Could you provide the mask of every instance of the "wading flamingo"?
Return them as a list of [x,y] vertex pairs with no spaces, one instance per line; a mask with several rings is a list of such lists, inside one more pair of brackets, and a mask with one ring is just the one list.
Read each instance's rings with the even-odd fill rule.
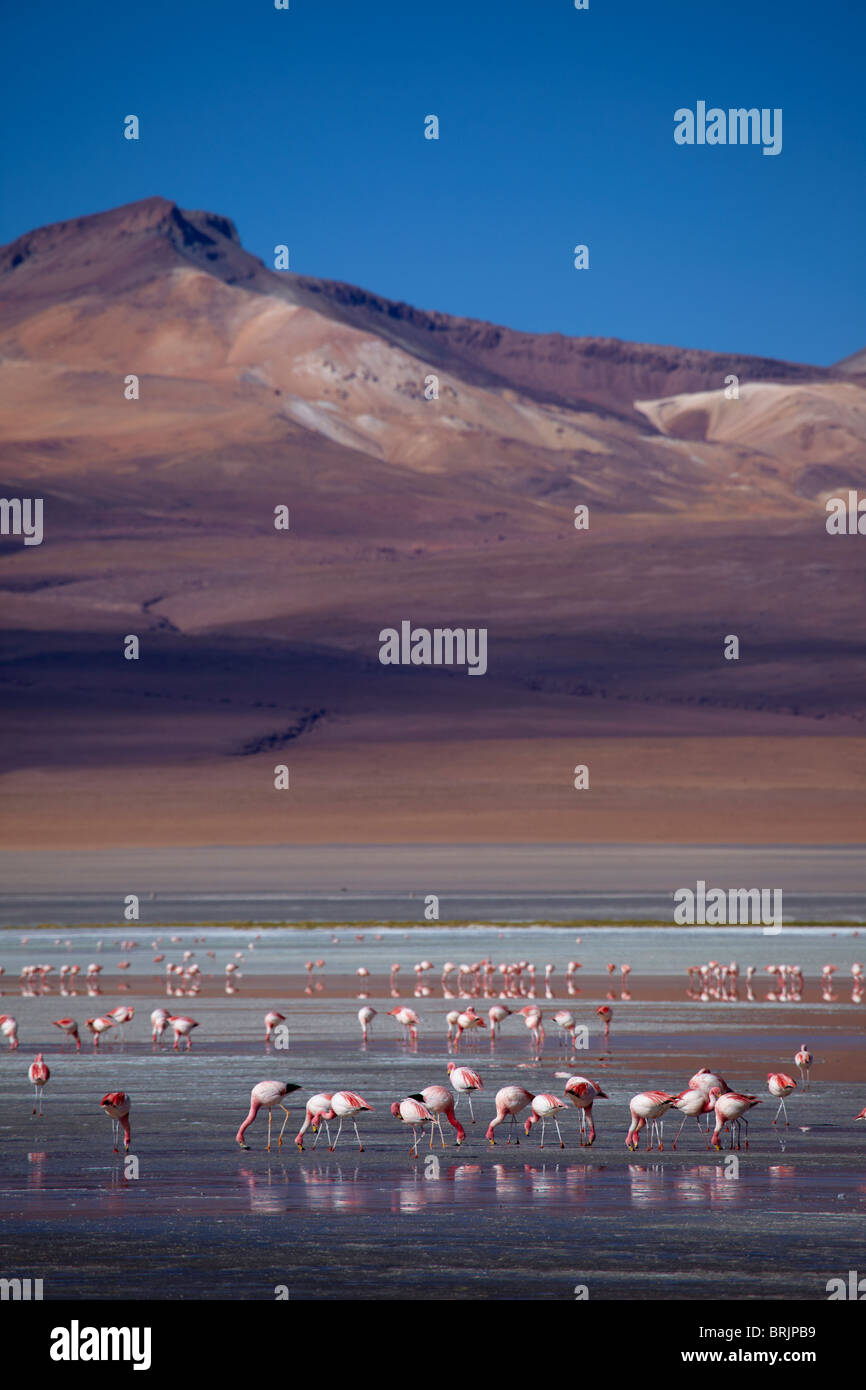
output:
[[674,1105],[684,1116],[671,1148],[675,1150],[687,1118],[694,1117],[698,1126],[699,1132],[705,1143],[705,1147],[710,1147],[701,1128],[699,1116],[713,1111],[714,1107],[709,1098],[708,1093],[699,1088],[690,1088],[676,1097]]
[[400,1119],[403,1123],[411,1125],[413,1134],[413,1144],[409,1151],[411,1156],[417,1156],[419,1135],[418,1128],[423,1132],[423,1126],[427,1123],[431,1123],[431,1143],[432,1141],[432,1126],[434,1118],[420,1094],[407,1097],[399,1102],[394,1102],[390,1107],[392,1115]]
[[483,1089],[483,1082],[478,1072],[471,1068],[463,1066],[458,1066],[452,1062],[448,1062],[447,1069],[453,1089],[457,1092],[457,1101],[455,1101],[455,1108],[460,1096],[466,1094],[470,1110],[471,1122],[476,1123],[472,1103],[472,1092]]
[[716,1122],[711,1141],[712,1147],[717,1150],[721,1148],[720,1136],[725,1125],[731,1123],[731,1148],[734,1149],[734,1128],[736,1127],[737,1148],[740,1148],[740,1138],[741,1124],[746,1126],[745,1148],[748,1149],[748,1121],[745,1117],[746,1112],[761,1102],[758,1098],[730,1091],[721,1094],[717,1088],[711,1088],[708,1098],[714,1103]]
[[60,1028],[67,1036],[73,1038],[76,1044],[76,1051],[81,1051],[81,1044],[76,1021],[72,1018],[63,1018],[52,1022],[54,1026]]
[[[592,1115],[592,1108],[595,1100],[608,1098],[600,1086],[581,1076],[573,1076],[566,1081],[565,1093],[580,1110],[580,1146],[591,1146],[595,1140],[596,1132]],[[587,1138],[587,1121],[589,1125],[589,1132]]]
[[372,1111],[372,1107],[357,1093],[350,1091],[338,1091],[331,1096],[331,1107],[335,1116],[339,1117],[340,1123],[333,1144],[328,1147],[332,1153],[335,1149],[341,1133],[344,1118],[350,1118],[354,1129],[360,1152],[364,1152],[358,1131],[355,1116],[362,1111]]
[[780,1113],[784,1114],[786,1128],[789,1124],[785,1103],[785,1099],[796,1087],[797,1083],[789,1076],[783,1073],[768,1073],[767,1080],[769,1093],[775,1098],[780,1098],[780,1104],[772,1123],[776,1125]]
[[281,1023],[285,1022],[285,1016],[275,1010],[271,1010],[265,1015],[266,1037],[265,1042],[269,1043],[276,1027]]
[[636,1094],[630,1101],[631,1120],[626,1139],[627,1147],[634,1150],[638,1148],[638,1136],[640,1131],[649,1121],[647,1151],[653,1147],[653,1133],[657,1134],[659,1151],[663,1150],[663,1117],[666,1112],[676,1101],[676,1097],[662,1091],[651,1091]]
[[805,1082],[806,1089],[810,1086],[810,1077],[811,1069],[814,1060],[813,1056],[809,1051],[805,1042],[796,1054],[794,1060],[800,1072],[801,1080]]
[[[443,1149],[446,1145],[441,1123],[441,1118],[443,1114],[451,1125],[456,1131],[457,1137],[456,1141],[459,1146],[466,1137],[465,1130],[455,1114],[456,1103],[450,1091],[445,1086],[434,1084],[423,1089],[420,1093],[421,1099],[431,1113],[438,1127]],[[431,1124],[430,1147],[433,1147],[433,1130]]]
[[306,1104],[304,1121],[294,1141],[299,1150],[303,1151],[303,1136],[308,1129],[312,1128],[315,1138],[313,1144],[314,1150],[318,1141],[318,1131],[323,1123],[325,1127],[329,1145],[331,1141],[329,1125],[329,1121],[335,1117],[331,1105],[332,1097],[330,1093],[317,1093],[308,1099]]
[[365,1044],[368,1040],[368,1030],[372,1021],[378,1011],[370,1006],[363,1006],[358,1012],[357,1016],[362,1029],[362,1038]]
[[185,1037],[187,1042],[187,1050],[191,1050],[191,1033],[194,1028],[199,1026],[198,1022],[185,1016],[170,1016],[168,1022],[175,1034],[174,1050],[178,1050],[181,1037]]
[[236,1136],[236,1141],[243,1150],[249,1148],[244,1139],[245,1133],[254,1120],[259,1110],[264,1107],[268,1112],[268,1139],[266,1149],[270,1152],[271,1142],[272,1110],[275,1105],[279,1105],[284,1111],[285,1117],[278,1139],[278,1148],[282,1143],[283,1133],[289,1117],[289,1111],[282,1103],[283,1097],[299,1089],[299,1085],[294,1083],[281,1083],[274,1080],[265,1080],[255,1085],[251,1091],[249,1112],[241,1124]]
[[551,1093],[541,1093],[534,1096],[531,1102],[531,1115],[526,1119],[524,1127],[525,1133],[528,1137],[533,1124],[541,1120],[541,1138],[539,1147],[543,1149],[546,1120],[552,1117],[560,1143],[560,1148],[564,1149],[565,1145],[559,1127],[556,1111],[564,1107],[564,1102]]
[[121,1130],[124,1136],[124,1147],[127,1152],[131,1141],[131,1132],[129,1116],[131,1102],[129,1096],[121,1091],[105,1094],[101,1102],[101,1107],[112,1120],[112,1129],[114,1145],[114,1153],[118,1152],[118,1143]]
[[[505,1143],[511,1144],[511,1134],[514,1128],[517,1114],[532,1102],[533,1094],[519,1086],[511,1085],[501,1089],[496,1093],[495,1100],[496,1113],[495,1117],[490,1123],[486,1132],[486,1137],[491,1144],[495,1144],[493,1130],[508,1117],[510,1117],[509,1137]],[[519,1139],[515,1138],[515,1143],[519,1145]]]
[[43,1112],[42,1103],[42,1092],[50,1077],[50,1071],[43,1059],[42,1053],[38,1053],[28,1069],[28,1077],[30,1082],[34,1087],[34,1105],[32,1114],[42,1116]]

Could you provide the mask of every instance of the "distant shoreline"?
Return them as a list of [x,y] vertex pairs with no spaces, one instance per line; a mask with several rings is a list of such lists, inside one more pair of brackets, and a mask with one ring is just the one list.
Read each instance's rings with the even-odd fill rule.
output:
[[[170,928],[175,931],[195,931],[202,928],[247,931],[251,929],[282,930],[363,929],[412,930],[463,930],[471,928],[522,931],[534,929],[548,930],[577,929],[582,931],[631,929],[666,930],[679,933],[702,931],[709,933],[726,932],[763,933],[761,924],[679,925],[670,921],[655,919],[626,920],[612,919],[604,921],[593,919],[546,920],[530,919],[517,920],[460,918],[430,922],[372,919],[337,922],[332,919],[310,919],[299,922],[258,919],[217,921],[204,919],[179,923],[171,919],[120,923],[116,921],[67,924],[60,922],[41,923],[24,927],[12,924],[0,926],[0,931],[12,932],[59,931],[139,932]],[[866,918],[859,921],[809,920],[783,923],[783,931],[817,928],[857,931],[866,928]]]

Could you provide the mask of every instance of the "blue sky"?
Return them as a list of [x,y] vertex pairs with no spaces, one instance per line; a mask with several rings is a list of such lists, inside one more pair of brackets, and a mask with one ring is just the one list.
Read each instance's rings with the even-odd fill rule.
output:
[[[135,6],[92,0],[85,6],[18,6],[3,17],[8,63],[0,100],[4,137],[0,243],[36,226],[157,194],[233,217],[246,247],[272,264],[274,244],[288,244],[294,271],[352,282],[399,300],[529,330],[608,336],[830,363],[866,345],[864,171],[866,6],[860,0],[699,2],[682,0],[593,0],[579,13],[571,0],[435,0],[293,0],[285,13],[268,0],[151,0]],[[711,105],[783,108],[783,150],[770,158],[755,147],[679,147],[673,141],[673,111],[701,100]],[[141,141],[124,141],[121,123],[129,112],[141,117]],[[579,242],[590,246],[590,270],[574,271],[572,249]],[[424,117],[434,112],[442,123],[438,142],[423,139]]]

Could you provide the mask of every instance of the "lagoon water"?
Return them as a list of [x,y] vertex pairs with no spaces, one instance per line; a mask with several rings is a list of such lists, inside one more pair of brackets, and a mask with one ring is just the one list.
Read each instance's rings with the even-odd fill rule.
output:
[[[404,930],[343,925],[312,930],[145,927],[139,922],[112,931],[0,932],[1,1010],[18,1018],[21,1048],[0,1052],[0,1274],[44,1279],[45,1298],[301,1299],[456,1298],[573,1299],[584,1285],[591,1299],[825,1299],[827,1281],[861,1264],[866,1200],[864,1125],[852,1119],[866,1102],[863,1005],[851,1002],[850,967],[863,956],[864,938],[840,927],[803,928],[767,938],[755,930],[489,928]],[[427,1148],[410,1158],[411,1133],[388,1113],[391,1101],[445,1078],[448,1059],[439,971],[445,960],[533,959],[548,1030],[544,1053],[536,1060],[522,1018],[508,1018],[494,1047],[486,1036],[463,1042],[458,1059],[478,1069],[485,1083],[464,1146]],[[625,1148],[629,1096],[645,1088],[680,1091],[701,1064],[720,1068],[731,1086],[765,1098],[752,1113],[750,1148],[734,1154],[710,1152],[690,1119],[675,1152],[670,1146],[680,1118],[666,1120],[664,1152]],[[270,1077],[300,1083],[285,1140],[297,1131],[305,1097],[317,1090],[355,1089],[374,1107],[361,1118],[364,1153],[345,1126],[338,1147],[265,1149],[267,1117],[257,1117],[244,1153],[233,1140],[255,1082]],[[610,1099],[596,1103],[597,1142],[581,1149],[576,1110],[562,1111],[563,1151],[549,1126],[543,1151],[536,1131],[517,1145],[483,1140],[496,1089],[511,1083],[564,1094],[561,1072],[586,1074],[601,1084]],[[81,1054],[65,1049],[50,1021],[67,1013],[83,1020],[122,1001],[137,1009],[124,1040],[110,1034],[95,1053],[85,1029]],[[715,958],[741,964],[739,1002],[705,1002],[687,997],[685,966]],[[766,1072],[794,1071],[793,1054],[805,1040],[817,1058],[810,1088],[789,1098],[790,1128],[775,1129]],[[169,999],[149,941],[158,937],[169,961],[192,949],[203,970],[201,994]],[[112,1149],[110,1124],[98,1107],[103,1094],[118,1088],[131,1094],[135,1178]],[[152,1049],[148,1017],[158,1004],[198,1019],[191,1053]],[[807,980],[802,1002],[779,1003],[763,965],[781,960],[800,963]],[[103,963],[101,996],[59,994],[59,965]],[[589,1048],[570,1062],[550,1015],[565,1006],[590,1028]],[[41,1119],[33,1117],[26,1067],[40,1048],[52,1070]],[[21,997],[17,976],[28,961],[54,964],[52,993]],[[387,1009],[409,1002],[422,1019],[417,1051],[409,1050]],[[288,1017],[288,1049],[265,1048],[263,1014],[272,1007]],[[434,963],[429,997],[416,998],[413,965],[424,956]],[[356,1014],[361,1001],[379,1010],[364,1049]],[[610,1043],[605,1042],[593,1010],[613,993]],[[837,965],[835,997],[823,1000],[818,976],[828,961]],[[608,977],[606,962],[632,964],[630,999],[623,999],[619,971]],[[224,966],[242,951],[236,994],[225,995]],[[327,961],[312,995],[303,995],[309,958]],[[758,966],[754,1001],[747,1001],[742,983],[748,963]],[[567,960],[581,960],[573,996],[565,991]],[[367,1001],[358,998],[357,966],[368,968]],[[400,961],[399,999],[389,994],[388,973]],[[541,979],[547,961],[556,965],[549,1001]],[[123,951],[112,943],[133,938],[141,944]]]

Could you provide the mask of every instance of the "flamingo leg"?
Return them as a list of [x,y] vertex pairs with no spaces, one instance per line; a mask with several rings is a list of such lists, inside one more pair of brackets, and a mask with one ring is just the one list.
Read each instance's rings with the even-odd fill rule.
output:
[[[446,1147],[446,1143],[442,1129],[441,1114],[437,1117],[437,1121],[441,1140],[441,1145],[443,1149]],[[431,1126],[431,1148],[432,1146],[432,1124]]]
[[353,1119],[353,1126],[356,1138],[358,1142],[359,1152],[363,1152],[363,1147],[357,1127],[357,1123]]
[[685,1125],[688,1116],[684,1114],[684,1117],[676,1136],[672,1144],[672,1148],[676,1150],[678,1141],[682,1132],[682,1130]]
[[[329,1151],[333,1152],[335,1150],[341,1133],[343,1121],[343,1117],[341,1116],[336,1136],[332,1145],[329,1142]],[[330,1141],[330,1134],[329,1139]]]
[[560,1130],[557,1118],[554,1115],[554,1122],[559,1139],[560,1143],[560,1148],[563,1149],[565,1147]]
[[271,1135],[272,1115],[272,1111],[269,1107],[268,1112],[268,1139],[266,1149],[270,1152],[271,1144]]
[[543,1149],[544,1145],[544,1141],[545,1125],[546,1122],[544,1117],[542,1117],[541,1124],[541,1130],[540,1149]]
[[287,1108],[281,1104],[280,1107],[284,1110],[285,1116],[278,1138],[278,1147],[282,1146],[283,1134],[289,1118],[289,1112]]
[[472,1097],[471,1092],[467,1092],[467,1098],[468,1102],[470,1111],[471,1121],[474,1125],[475,1121],[474,1111],[472,1104]]

